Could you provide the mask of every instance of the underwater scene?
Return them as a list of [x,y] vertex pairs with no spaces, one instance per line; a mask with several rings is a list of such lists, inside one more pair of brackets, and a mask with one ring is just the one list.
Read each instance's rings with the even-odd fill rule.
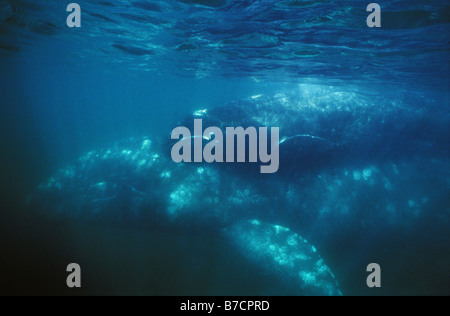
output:
[[0,251],[0,295],[265,296],[315,296],[450,295],[450,2],[443,0],[345,1],[315,0],[80,0],[75,3],[53,0],[0,0]]

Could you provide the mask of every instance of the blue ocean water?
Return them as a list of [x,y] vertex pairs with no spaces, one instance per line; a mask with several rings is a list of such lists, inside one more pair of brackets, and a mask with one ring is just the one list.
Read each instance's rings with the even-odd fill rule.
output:
[[[82,28],[67,28],[67,3],[56,1],[0,0],[0,115],[2,232],[0,244],[6,255],[0,271],[5,293],[65,293],[65,264],[76,261],[89,272],[83,294],[253,295],[310,294],[298,290],[291,275],[264,263],[271,259],[241,255],[228,240],[215,232],[240,219],[259,219],[289,228],[313,244],[334,275],[344,295],[416,294],[450,294],[449,173],[449,31],[450,7],[447,1],[381,1],[382,28],[367,28],[367,2],[355,1],[260,0],[80,1]],[[309,135],[333,141],[338,148],[303,139],[288,142],[281,148],[280,173],[267,178],[247,170],[201,165],[202,179],[188,171],[167,173],[165,161],[157,175],[152,168],[134,169],[134,163],[148,163],[148,157],[136,160],[114,155],[114,150],[137,152],[145,138],[162,157],[171,154],[166,142],[172,130],[183,122],[192,122],[195,110],[209,110],[206,123],[279,125],[282,136]],[[375,290],[366,287],[366,265],[376,261],[383,269],[383,287]],[[175,224],[154,228],[160,218],[151,211],[161,209],[183,213]],[[89,153],[105,155],[111,148],[111,165],[95,164],[88,170]],[[43,203],[30,207],[40,188],[47,186],[52,192]],[[135,212],[144,205],[151,215],[130,219],[119,212]],[[98,214],[111,209],[109,216],[87,216],[82,212]],[[97,191],[103,182],[108,189]],[[73,171],[76,178],[65,176]]]

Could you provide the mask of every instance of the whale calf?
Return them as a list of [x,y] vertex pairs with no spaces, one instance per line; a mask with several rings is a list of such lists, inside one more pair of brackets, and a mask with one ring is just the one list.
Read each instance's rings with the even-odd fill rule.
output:
[[150,138],[130,140],[107,149],[89,152],[74,165],[61,170],[46,183],[40,186],[39,193],[33,200],[33,204],[43,210],[47,218],[61,218],[82,220],[88,222],[99,222],[150,230],[154,227],[179,227],[183,229],[208,229],[224,236],[236,249],[253,263],[270,273],[278,273],[281,269],[290,283],[294,282],[299,294],[340,295],[339,286],[334,276],[311,244],[288,228],[255,219],[270,205],[275,207],[266,194],[264,186],[252,184],[222,172],[212,166],[193,168],[189,166],[176,164],[154,149]]

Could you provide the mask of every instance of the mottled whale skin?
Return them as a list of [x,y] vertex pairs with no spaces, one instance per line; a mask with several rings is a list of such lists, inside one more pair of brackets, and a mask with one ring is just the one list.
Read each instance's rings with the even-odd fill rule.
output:
[[255,185],[210,166],[194,168],[186,165],[176,164],[154,149],[151,140],[144,138],[131,140],[116,145],[109,149],[89,152],[74,165],[61,170],[45,184],[40,187],[39,193],[33,200],[33,205],[45,211],[47,218],[82,220],[88,222],[99,222],[150,230],[157,226],[178,227],[186,231],[204,228],[219,233],[251,262],[269,273],[278,273],[282,270],[287,282],[296,282],[297,294],[341,295],[336,279],[312,245],[300,236],[288,228],[263,221],[264,216],[260,216],[267,208],[276,209],[275,201],[271,201],[268,188],[262,183]]
[[[258,95],[245,100],[240,100],[222,106],[196,111],[178,124],[193,130],[194,119],[202,119],[203,127],[215,126],[225,131],[227,127],[280,127],[280,168],[278,173],[291,177],[293,173],[317,172],[331,166],[343,166],[355,163],[385,160],[397,160],[421,153],[444,152],[449,140],[446,132],[449,119],[444,110],[424,104],[420,109],[414,108],[406,97],[394,100],[385,99],[351,92],[343,92],[338,89],[306,86],[300,86],[299,91],[282,93],[272,96]],[[245,170],[251,168],[258,173],[258,164],[245,164]],[[167,147],[173,146],[174,141],[168,140]],[[231,165],[233,170],[239,169]],[[223,163],[222,167],[230,166]],[[164,151],[171,153],[169,149]]]
[[[280,94],[273,97],[257,96],[234,104],[196,112],[180,124],[188,127],[193,124],[193,118],[203,118],[205,126],[227,127],[254,126],[281,127],[280,160],[282,168],[278,174],[265,176],[258,173],[259,165],[254,167],[243,164],[175,164],[170,157],[170,141],[158,141],[145,137],[119,142],[108,148],[91,151],[70,166],[62,169],[39,188],[31,203],[40,215],[52,219],[65,219],[99,223],[105,223],[150,230],[156,227],[175,227],[188,233],[192,229],[209,229],[220,235],[251,263],[278,278],[300,295],[342,295],[336,278],[319,254],[321,248],[326,248],[326,242],[337,238],[344,232],[359,229],[370,230],[384,227],[412,229],[414,223],[420,221],[428,202],[443,191],[417,185],[422,180],[411,165],[424,165],[423,161],[402,159],[400,154],[419,149],[418,144],[403,144],[403,150],[397,152],[395,144],[409,138],[422,125],[422,114],[398,105],[369,104],[367,100],[350,93],[317,91],[317,97]],[[415,139],[425,145],[424,151],[430,151],[440,140],[433,135]],[[407,118],[407,127],[390,122],[391,111],[398,111],[402,122]],[[439,162],[427,161],[428,167],[439,171],[442,167]],[[299,234],[322,242],[315,247]],[[379,154],[386,158],[375,163],[371,157]],[[367,192],[377,196],[376,200],[367,201]],[[448,183],[443,177],[442,190],[448,190]],[[404,191],[404,186],[415,193],[410,195]],[[441,122],[432,122],[439,128]]]

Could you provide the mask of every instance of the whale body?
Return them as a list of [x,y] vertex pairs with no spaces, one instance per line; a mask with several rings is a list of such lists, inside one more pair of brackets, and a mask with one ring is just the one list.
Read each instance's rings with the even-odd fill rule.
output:
[[[170,157],[170,140],[155,140],[149,137],[129,139],[105,148],[91,151],[69,166],[60,170],[39,188],[30,203],[40,216],[50,219],[65,219],[124,226],[152,231],[155,227],[175,227],[188,233],[192,229],[208,229],[219,235],[250,263],[279,279],[297,295],[342,295],[341,289],[334,274],[319,254],[325,243],[346,231],[387,227],[410,229],[423,215],[429,201],[443,192],[419,185],[421,179],[414,166],[424,164],[438,173],[446,167],[438,160],[420,155],[413,159],[404,159],[412,153],[431,152],[444,141],[439,135],[439,128],[445,120],[434,122],[436,133],[413,138],[414,143],[405,142],[424,125],[424,114],[401,106],[370,104],[367,99],[331,91],[324,100],[322,90],[322,98],[302,98],[297,95],[280,94],[273,97],[259,96],[225,106],[196,111],[180,124],[189,127],[195,117],[202,117],[207,125],[222,128],[229,126],[280,126],[280,173],[268,176],[259,175],[258,168],[247,164],[200,164],[174,163]],[[397,125],[389,118],[395,110],[403,123]],[[411,183],[416,184],[411,196],[404,192],[407,185],[411,188]],[[443,190],[449,190],[446,178],[441,176]],[[368,203],[368,192],[372,192],[378,198]],[[319,235],[322,242],[314,246],[307,239],[317,240]],[[395,148],[401,142],[402,150]],[[419,143],[426,143],[422,150]]]
[[262,210],[272,204],[263,187],[251,185],[249,181],[243,181],[212,167],[202,167],[194,168],[184,165],[177,165],[152,148],[151,140],[142,138],[115,145],[113,148],[90,152],[84,156],[74,165],[61,170],[46,183],[40,186],[38,195],[32,202],[46,212],[45,217],[82,220],[88,222],[99,222],[150,230],[156,226],[199,229],[205,227],[218,233],[235,245],[235,249],[246,256],[251,255],[247,259],[270,273],[282,269],[287,276],[286,281],[295,282],[298,294],[341,295],[338,284],[332,272],[326,265],[313,246],[300,236],[284,227],[259,221],[255,219]]

